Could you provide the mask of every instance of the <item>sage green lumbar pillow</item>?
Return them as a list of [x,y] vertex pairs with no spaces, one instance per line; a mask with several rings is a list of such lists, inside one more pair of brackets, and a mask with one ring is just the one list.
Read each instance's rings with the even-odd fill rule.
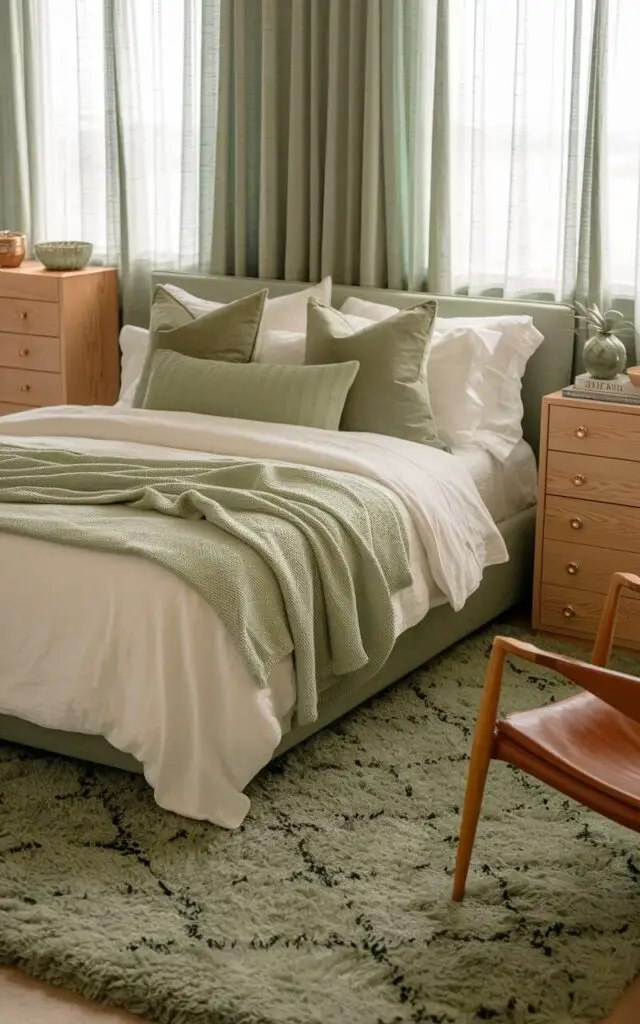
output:
[[196,359],[170,351],[157,351],[153,356],[143,407],[148,409],[183,411],[219,416],[338,430],[348,392],[358,372],[358,363],[353,361],[324,366],[281,365],[252,363],[244,364]]
[[260,327],[268,290],[263,290],[200,315],[194,309],[190,309],[159,284],[154,294],[150,317],[150,344],[146,362],[140,377],[133,402],[134,407],[142,407],[148,383],[151,362],[156,351],[165,349],[203,360],[217,360],[235,363],[246,363],[251,359]]
[[445,448],[438,438],[430,404],[427,377],[428,354],[437,310],[437,302],[429,300],[385,320],[359,330],[354,329],[340,312],[314,299],[309,299],[308,306],[305,364],[316,364],[357,361],[361,366],[346,401],[341,426],[344,430],[373,432]]

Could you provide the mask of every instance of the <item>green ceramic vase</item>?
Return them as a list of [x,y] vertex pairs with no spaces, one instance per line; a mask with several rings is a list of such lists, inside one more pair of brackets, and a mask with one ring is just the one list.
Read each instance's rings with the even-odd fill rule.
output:
[[614,335],[596,334],[586,341],[583,351],[583,359],[585,367],[592,377],[598,379],[609,380],[624,372],[626,365],[626,349],[623,343]]

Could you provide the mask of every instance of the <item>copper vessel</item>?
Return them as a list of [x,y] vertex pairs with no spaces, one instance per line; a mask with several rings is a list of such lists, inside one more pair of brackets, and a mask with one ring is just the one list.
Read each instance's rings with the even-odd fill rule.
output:
[[21,233],[10,231],[0,231],[0,268],[15,268],[19,266],[25,258],[26,250],[26,236]]

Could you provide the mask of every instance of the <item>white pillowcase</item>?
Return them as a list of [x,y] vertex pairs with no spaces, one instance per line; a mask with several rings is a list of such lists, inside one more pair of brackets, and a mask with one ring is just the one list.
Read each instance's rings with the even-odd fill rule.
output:
[[259,341],[257,353],[254,353],[253,361],[266,364],[288,364],[301,365],[305,364],[306,338],[306,332],[296,332],[285,330],[268,330],[262,332]]
[[346,315],[351,315],[367,319],[371,321],[381,321],[396,314],[399,310],[392,306],[360,299],[353,297],[349,297],[343,304],[340,311]]
[[146,358],[149,346],[149,331],[139,327],[126,325],[121,329],[119,340],[121,355],[121,380],[119,398],[116,404],[120,406],[132,407],[137,386]]
[[[485,445],[486,440],[483,422],[485,407],[482,391],[482,366],[501,337],[500,333],[466,327],[433,332],[429,355],[427,376],[431,405],[438,435],[451,449],[466,445]],[[479,438],[482,432],[482,443]]]
[[[530,316],[507,315],[496,317],[437,318],[434,328],[428,375],[430,397],[439,436],[451,447],[473,443],[488,451],[502,462],[508,457],[522,437],[522,422],[523,411],[521,387],[527,361],[543,340],[542,334],[536,329]],[[394,307],[353,298],[345,300],[341,310],[352,316],[364,316],[374,320],[387,319],[397,311]]]
[[499,317],[455,318],[436,322],[436,331],[445,322],[449,328],[462,328],[472,325],[475,332],[499,334],[494,351],[480,362],[480,372],[476,385],[483,408],[481,421],[474,433],[474,443],[483,447],[501,461],[505,461],[523,436],[522,429],[523,406],[521,392],[523,378],[528,360],[544,340],[542,335],[533,324],[532,317],[525,315],[507,315]]

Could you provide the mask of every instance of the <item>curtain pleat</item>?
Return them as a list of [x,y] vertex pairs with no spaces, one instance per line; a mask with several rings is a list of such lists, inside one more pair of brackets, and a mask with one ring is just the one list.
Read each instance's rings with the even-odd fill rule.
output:
[[[449,24],[450,12],[448,0],[438,0],[436,29],[435,33],[433,117],[433,124],[430,145],[429,163],[431,170],[431,186],[429,220],[426,230],[428,241],[428,285],[431,292],[447,294],[453,290],[453,281],[451,257],[451,216],[450,107]],[[418,264],[417,254],[413,263]]]
[[0,5],[0,67],[1,71],[0,108],[0,230],[21,230],[31,237],[32,211],[33,199],[31,185],[29,146],[27,130],[29,103],[29,84],[26,73],[30,52],[29,12],[19,0],[5,0]]
[[[426,140],[433,128],[433,91],[424,72],[426,51],[435,49],[437,0],[406,0],[403,4],[381,0],[310,0],[306,4],[266,0],[256,8],[254,0],[222,0],[220,82],[212,266],[215,272],[303,280],[330,274],[341,283],[422,287],[426,281],[425,244],[429,202],[428,175],[423,174]],[[440,83],[441,110],[446,109],[446,87]]]
[[602,304],[605,269],[603,262],[605,248],[604,241],[603,210],[605,199],[604,122],[606,108],[605,89],[605,67],[607,40],[608,10],[608,0],[595,0],[589,72],[588,100],[580,224],[575,294],[581,300]]

